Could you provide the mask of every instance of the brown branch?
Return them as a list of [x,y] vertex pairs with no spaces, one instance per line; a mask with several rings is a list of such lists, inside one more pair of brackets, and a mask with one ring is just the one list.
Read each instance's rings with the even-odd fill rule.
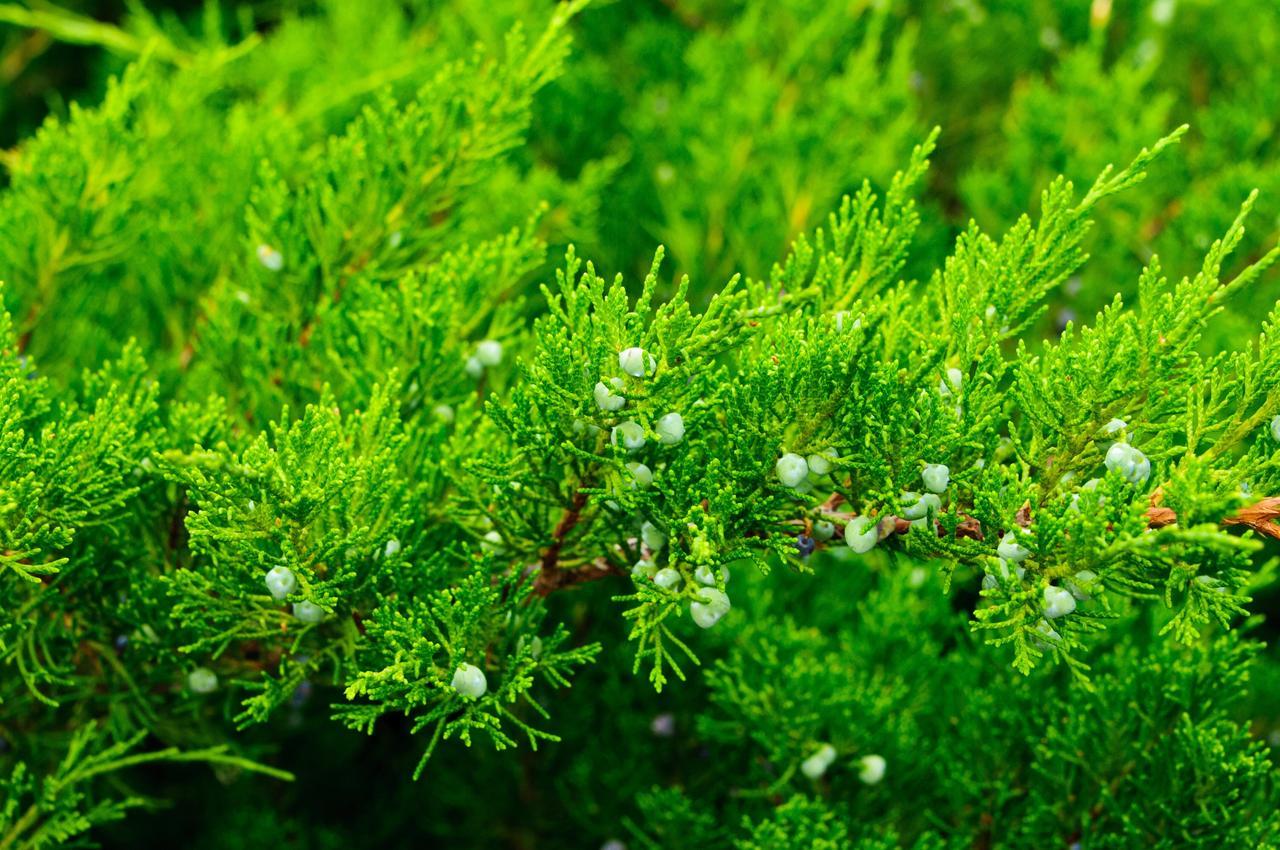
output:
[[572,569],[563,569],[557,568],[551,571],[540,570],[534,583],[533,592],[538,595],[544,597],[554,592],[611,576],[621,576],[626,575],[625,571],[603,558],[597,558],[590,565]]
[[186,490],[184,490],[171,517],[167,540],[168,549],[175,554],[175,566],[180,566],[177,562],[181,551],[187,544],[185,520],[189,512]]
[[[1241,509],[1221,521],[1223,526],[1244,525],[1265,536],[1280,540],[1280,523],[1280,497],[1267,497]],[[1176,512],[1161,504],[1164,492],[1158,487],[1150,496],[1150,506],[1146,512],[1149,528],[1156,529],[1172,525],[1177,522]],[[850,513],[833,512],[830,507],[841,503],[840,494],[835,494],[818,509],[837,526],[832,541],[816,543],[818,548],[824,548],[838,542],[843,536],[843,526],[855,516]],[[962,519],[955,529],[955,537],[981,541],[986,538],[981,523],[976,518],[962,514]],[[894,515],[887,515],[881,518],[880,538],[908,533],[911,527],[910,521]],[[812,522],[806,518],[801,520],[790,520],[785,524],[797,527],[797,533],[812,535]],[[1025,529],[1031,525],[1029,505],[1023,505],[1014,520]],[[934,523],[939,537],[945,536],[945,532],[940,524]],[[764,532],[749,532],[747,536],[766,537]]]
[[[587,495],[581,491],[576,494],[555,528],[551,544],[542,552],[532,590],[534,594],[544,597],[556,591],[608,577],[626,575],[624,570],[602,557],[583,567],[566,569],[559,566],[559,558],[567,537],[581,519],[581,513],[587,502]],[[1280,540],[1280,526],[1274,521],[1280,518],[1280,497],[1267,497],[1221,520],[1224,526],[1244,525],[1263,535]],[[1151,495],[1147,515],[1150,528],[1161,528],[1177,523],[1177,515],[1173,510],[1162,505],[1163,491],[1158,487]],[[843,525],[853,518],[855,514],[834,511],[844,501],[839,493],[835,493],[819,507],[819,511],[836,525],[835,542],[843,538]],[[954,532],[955,538],[981,541],[986,538],[981,522],[970,515],[963,515]],[[896,515],[884,515],[879,520],[881,538],[909,532],[912,523]],[[811,519],[788,520],[787,525],[795,526],[797,534],[812,535]],[[1020,526],[1030,526],[1030,506],[1025,504],[1015,519]],[[934,522],[938,536],[946,536],[942,525]],[[763,538],[766,534],[762,531],[746,534]],[[821,548],[831,543],[816,543]]]
[[591,566],[566,570],[559,565],[559,558],[567,537],[580,521],[582,509],[586,506],[588,495],[580,489],[575,495],[554,529],[551,543],[542,552],[532,592],[544,597],[559,589],[621,572],[603,559],[597,559]]
[[587,500],[587,494],[580,490],[575,494],[571,503],[562,516],[554,531],[552,544],[543,552],[540,563],[541,568],[544,572],[557,570],[558,558],[566,536],[577,524],[580,519],[582,509],[585,505]]

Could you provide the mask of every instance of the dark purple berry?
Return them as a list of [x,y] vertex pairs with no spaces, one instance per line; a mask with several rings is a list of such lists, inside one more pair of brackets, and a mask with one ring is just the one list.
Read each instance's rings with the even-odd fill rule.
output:
[[313,688],[312,683],[308,680],[303,680],[296,688],[291,697],[291,704],[295,707],[301,707],[307,703],[311,695]]

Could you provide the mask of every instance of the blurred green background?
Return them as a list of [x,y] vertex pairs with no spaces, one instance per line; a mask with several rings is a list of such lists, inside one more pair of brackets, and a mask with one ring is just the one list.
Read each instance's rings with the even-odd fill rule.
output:
[[[1140,266],[1157,252],[1171,275],[1190,273],[1254,187],[1261,191],[1247,243],[1235,260],[1241,267],[1280,233],[1280,172],[1275,168],[1280,100],[1280,5],[1267,0],[942,0],[747,3],[737,0],[599,0],[575,20],[576,46],[567,73],[541,94],[526,163],[578,182],[554,203],[546,228],[553,244],[570,241],[610,271],[641,272],[661,241],[678,271],[691,274],[695,292],[715,290],[735,271],[762,277],[796,235],[822,221],[841,197],[867,180],[880,189],[932,125],[943,129],[925,199],[925,229],[908,271],[925,278],[948,253],[953,236],[971,219],[997,233],[1037,205],[1039,190],[1059,172],[1083,184],[1184,122],[1192,126],[1185,142],[1158,163],[1149,182],[1103,208],[1091,246],[1094,259],[1049,310],[1046,332],[1072,318],[1087,318],[1117,292],[1132,293]],[[350,62],[352,75],[389,63],[359,50],[381,25],[356,19],[393,18],[411,40],[468,39],[493,46],[515,21],[536,27],[552,6],[539,0],[377,2],[123,3],[68,3],[66,8],[136,33],[233,42],[298,19],[330,20],[333,62]],[[134,52],[66,43],[41,30],[0,24],[0,148],[12,147],[49,115],[64,116],[73,101],[93,103]],[[1247,330],[1273,300],[1258,287],[1231,306],[1239,321],[1222,323],[1214,347]],[[279,80],[286,100],[303,77]]]

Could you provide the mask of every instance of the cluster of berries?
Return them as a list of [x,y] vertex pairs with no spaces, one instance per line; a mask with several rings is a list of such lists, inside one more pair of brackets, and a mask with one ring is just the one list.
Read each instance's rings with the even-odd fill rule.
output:
[[[705,565],[700,565],[693,571],[696,588],[689,606],[690,616],[699,627],[708,628],[714,626],[731,608],[730,597],[718,585],[727,585],[729,578],[729,570],[723,567],[716,571]],[[641,541],[650,555],[634,564],[631,573],[636,581],[649,580],[665,590],[678,593],[685,578],[673,565],[658,569],[652,558],[667,545],[667,535],[647,520],[640,528]]]
[[[603,381],[597,382],[593,391],[594,402],[602,411],[612,413],[623,409],[628,401],[622,393],[625,388],[623,378],[612,377],[607,384]],[[639,452],[646,444],[648,435],[641,424],[633,420],[626,420],[612,427],[610,437],[612,443],[623,448],[629,453]],[[656,370],[656,358],[639,347],[631,347],[618,354],[619,366],[623,372],[634,377],[647,377]],[[678,412],[669,412],[658,419],[653,425],[652,433],[662,445],[676,445],[684,439],[685,427],[682,415]],[[644,464],[635,464],[644,470],[638,473],[633,469],[637,479],[644,487],[653,478]],[[647,475],[648,481],[639,480]]]
[[[269,570],[265,577],[265,583],[271,596],[275,601],[280,602],[296,590],[298,583],[295,574],[287,567],[280,565]],[[323,621],[326,616],[325,610],[309,599],[293,603],[292,608],[293,615],[303,623],[314,624]]]
[[[926,493],[905,492],[900,496],[904,506],[900,514],[914,525],[921,525],[928,522],[929,515],[939,512],[942,506],[940,495],[945,492],[950,482],[950,470],[946,465],[930,463],[924,466],[921,475]],[[811,486],[813,477],[831,473],[839,456],[837,449],[829,448],[807,457],[794,453],[784,453],[775,464],[775,473],[782,484],[800,492]],[[844,535],[846,544],[856,553],[863,554],[875,547],[880,538],[880,524],[867,515],[852,517],[845,525]],[[812,535],[801,534],[796,543],[802,556],[810,554],[818,542],[829,540],[834,534],[834,524],[826,520],[819,520],[813,524]]]
[[[800,770],[809,780],[816,780],[822,777],[837,757],[837,751],[829,744],[823,744],[820,748],[801,763]],[[858,762],[858,777],[864,783],[870,785],[878,784],[885,775],[887,764],[882,755],[870,754],[860,758]]]
[[492,339],[486,339],[477,344],[475,351],[466,361],[464,367],[468,376],[477,380],[483,376],[486,368],[495,367],[501,363],[503,354],[502,344]]

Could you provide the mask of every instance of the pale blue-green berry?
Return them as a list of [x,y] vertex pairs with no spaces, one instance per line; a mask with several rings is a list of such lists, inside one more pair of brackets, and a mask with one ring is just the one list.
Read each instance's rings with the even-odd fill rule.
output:
[[218,677],[214,672],[204,667],[198,667],[189,673],[187,679],[188,689],[197,694],[205,694],[213,692],[218,687]]
[[256,251],[257,257],[261,265],[267,269],[274,272],[282,269],[284,262],[282,254],[277,250],[271,246],[266,244],[258,244]]
[[304,600],[293,605],[293,614],[296,618],[305,623],[312,624],[318,623],[324,620],[327,615],[326,611],[315,603],[308,600]]
[[886,770],[886,760],[878,754],[871,754],[860,758],[858,777],[864,784],[873,785],[879,783],[884,777]]
[[452,423],[455,418],[455,413],[452,407],[446,404],[438,404],[433,409],[433,413],[436,418],[447,424]]
[[677,586],[681,581],[681,576],[679,572],[672,567],[667,567],[658,571],[653,578],[654,583],[663,588],[669,590]]
[[691,617],[698,626],[705,629],[714,626],[731,608],[730,599],[725,592],[717,588],[705,587],[698,591],[696,601],[691,602],[690,607]]
[[572,429],[575,434],[580,435],[586,434],[592,436],[600,433],[601,429],[593,423],[588,422],[581,419],[575,419],[572,425]]
[[634,421],[627,421],[611,428],[611,441],[614,445],[624,448],[629,452],[635,452],[642,448],[646,441],[643,427]]
[[622,396],[616,393],[608,386],[602,382],[597,382],[593,390],[593,397],[598,407],[602,410],[609,412],[613,412],[621,409],[626,403],[626,399]]
[[724,584],[727,585],[729,580],[729,572],[727,567],[722,567],[718,571],[714,571],[706,564],[698,566],[695,570],[695,579],[704,586],[715,586],[717,583],[717,572],[723,579]]
[[1078,601],[1086,601],[1090,599],[1090,593],[1098,578],[1096,573],[1087,569],[1076,572],[1071,578],[1064,580],[1064,585]]
[[650,468],[645,464],[637,462],[630,462],[625,465],[634,478],[633,486],[647,487],[653,483],[653,474]]
[[792,453],[784,453],[775,464],[775,471],[782,484],[788,487],[796,488],[805,483],[809,470],[806,460],[798,454]]
[[475,355],[476,359],[484,366],[489,367],[493,367],[500,364],[503,356],[503,347],[498,341],[490,339],[486,339],[477,344]]
[[1045,587],[1043,591],[1043,611],[1045,618],[1054,619],[1070,614],[1075,610],[1077,602],[1075,596],[1067,589],[1050,585]]
[[620,352],[618,358],[620,368],[629,375],[636,377],[642,377],[654,371],[656,367],[656,359],[639,347],[631,347]]
[[393,249],[397,248],[402,244],[403,238],[403,233],[399,229],[389,234],[388,239],[388,245]]
[[878,543],[878,529],[876,525],[868,516],[858,516],[850,520],[845,526],[845,540],[850,549],[859,554],[868,552]]
[[1104,432],[1108,434],[1112,434],[1125,429],[1127,427],[1127,423],[1123,420],[1118,418],[1112,418],[1104,427]]
[[1041,618],[1033,629],[1040,637],[1033,639],[1035,646],[1042,650],[1047,650],[1052,648],[1052,644],[1059,642],[1061,638],[1060,634],[1045,620]]
[[1105,458],[1104,463],[1108,470],[1118,471],[1127,482],[1137,484],[1144,482],[1149,475],[1150,471],[1149,461],[1143,453],[1128,443],[1116,442],[1109,448]]
[[922,586],[928,577],[927,571],[920,567],[914,567],[908,576],[908,586],[914,589]]
[[927,464],[922,471],[922,479],[926,488],[934,493],[944,493],[949,483],[949,468],[942,464]]
[[936,514],[941,512],[941,500],[939,496],[933,493],[928,493],[921,495],[911,492],[905,492],[900,496],[905,506],[901,512],[903,518],[914,521],[918,521],[927,517],[930,512]]
[[1151,464],[1149,459],[1141,452],[1135,449],[1136,460],[1132,474],[1129,480],[1131,484],[1138,485],[1142,485],[1149,479],[1151,471]]
[[[845,321],[849,311],[837,311],[834,315],[835,327],[838,332],[843,332]],[[862,321],[861,317],[856,317],[850,325],[851,330],[859,330],[862,326]]]
[[484,366],[477,357],[471,356],[466,361],[464,365],[464,369],[467,375],[474,379],[478,379],[484,374]]
[[1275,440],[1280,441],[1280,415],[1276,415],[1271,419],[1270,426],[1271,432]]
[[[1009,568],[1011,561],[1004,558],[997,558],[997,568],[1001,577],[1005,580],[1009,580]],[[1019,565],[1014,567],[1016,576],[1021,581],[1025,576],[1026,572],[1026,568]],[[1011,563],[1017,563],[1016,561]]]
[[[1080,486],[1080,491],[1095,492],[1100,481],[1098,478],[1090,479]],[[1080,493],[1073,494],[1069,508],[1076,513],[1080,512],[1079,503]],[[1100,505],[1105,502],[1105,497],[1099,496],[1096,503]]]
[[1029,556],[1030,551],[1019,543],[1017,535],[1011,531],[1003,535],[997,547],[997,555],[1009,561],[1020,562]]
[[653,735],[657,737],[668,738],[672,737],[675,733],[675,718],[673,714],[669,712],[665,712],[655,716],[651,721],[650,728]]
[[[622,841],[615,839],[610,839],[601,846],[600,850],[628,850],[627,845]],[[661,174],[659,176],[661,180]]]
[[682,416],[677,412],[670,412],[658,419],[654,427],[655,432],[663,445],[673,445],[681,442],[685,434],[685,428]]
[[652,551],[656,552],[662,549],[665,545],[667,541],[666,535],[659,529],[649,521],[645,521],[642,525],[640,531],[642,541],[645,546]]
[[631,572],[632,577],[638,581],[644,579],[652,579],[655,575],[657,571],[657,567],[651,560],[645,559],[641,559],[632,567]]
[[1125,480],[1132,484],[1139,485],[1146,482],[1150,474],[1150,461],[1141,451],[1126,443],[1116,442],[1109,448],[1104,460],[1104,464],[1108,470],[1118,471]]
[[464,663],[457,668],[452,678],[451,686],[457,693],[469,699],[476,699],[484,695],[487,690],[487,682],[484,672],[474,665]]
[[536,660],[540,658],[542,651],[542,642],[540,637],[534,636],[530,642],[527,637],[522,635],[517,642],[517,651],[523,650],[527,645],[531,657]]
[[[1009,561],[1002,557],[996,559],[996,569],[995,573],[989,573],[983,577],[982,586],[985,589],[990,589],[996,587],[1002,580],[1007,582],[1010,578]],[[1019,581],[1026,575],[1026,569],[1020,566],[1016,566],[1015,569],[1017,577]]]
[[498,553],[504,550],[505,547],[503,539],[500,533],[496,531],[489,531],[483,535],[480,545],[482,550],[489,553]]
[[[984,576],[982,583],[983,589],[990,589],[998,586],[1001,581],[1007,582],[1010,578],[1009,561],[1002,557],[996,559],[996,569],[995,573],[989,573]],[[1023,579],[1026,573],[1026,568],[1019,566],[1015,566],[1015,573],[1019,582]]]
[[389,558],[399,553],[401,549],[401,544],[396,538],[390,538],[385,545],[383,553],[385,557]]
[[946,370],[946,377],[940,380],[939,387],[939,394],[944,397],[948,397],[961,389],[963,381],[963,373],[957,368],[952,367]]
[[832,522],[825,520],[818,520],[813,523],[812,537],[819,541],[829,541],[834,535],[835,527]]
[[819,749],[802,762],[800,770],[809,780],[816,780],[824,774],[837,755],[833,746],[824,743]]
[[1207,588],[1209,588],[1220,594],[1226,594],[1227,588],[1211,575],[1202,574],[1196,576],[1194,580],[1199,584]]
[[282,565],[274,567],[266,573],[265,583],[272,598],[277,602],[282,601],[297,588],[298,583],[295,575],[291,569]]
[[810,471],[819,475],[826,475],[830,473],[834,467],[833,461],[839,457],[838,451],[833,448],[827,448],[818,453],[809,455],[806,461],[808,467]]

